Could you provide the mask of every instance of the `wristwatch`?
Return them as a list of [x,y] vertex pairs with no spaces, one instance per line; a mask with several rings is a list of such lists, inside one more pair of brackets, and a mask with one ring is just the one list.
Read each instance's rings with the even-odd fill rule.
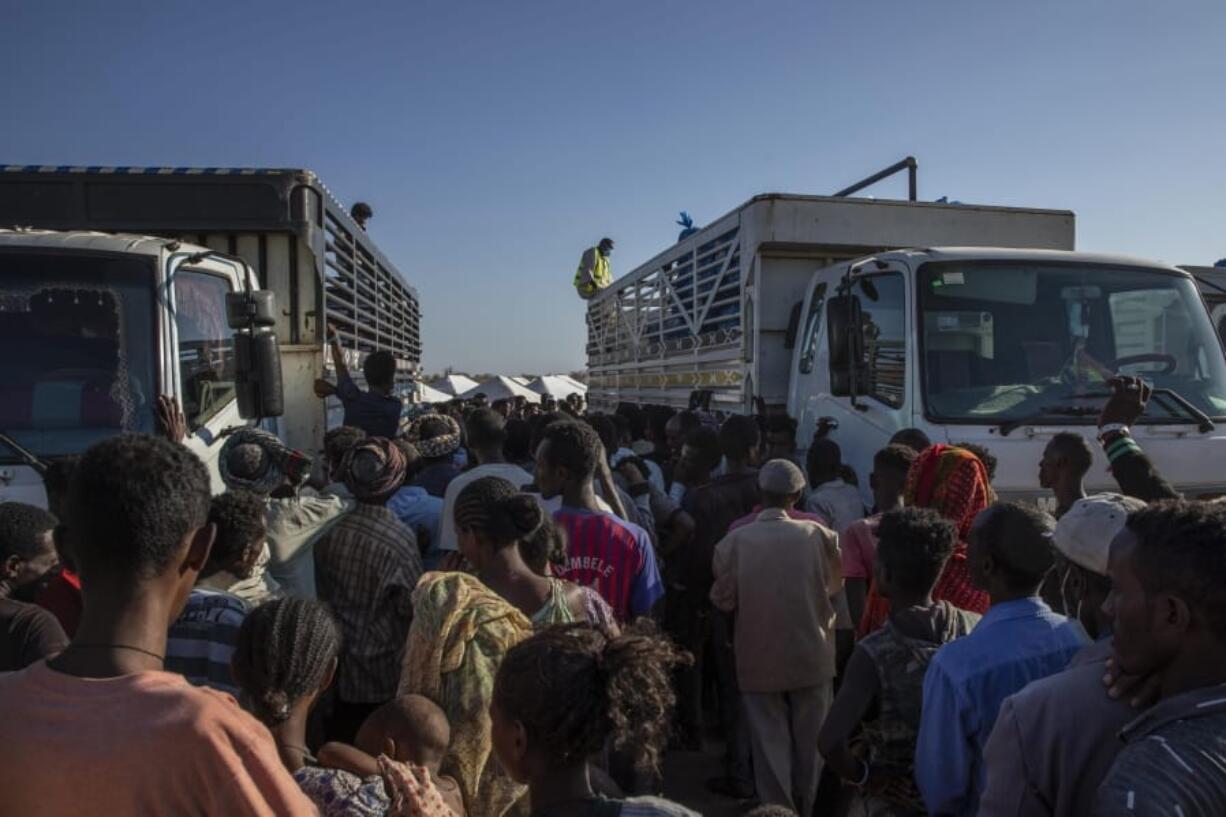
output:
[[1123,423],[1108,423],[1099,427],[1099,440],[1111,434],[1130,434],[1130,429],[1128,425]]

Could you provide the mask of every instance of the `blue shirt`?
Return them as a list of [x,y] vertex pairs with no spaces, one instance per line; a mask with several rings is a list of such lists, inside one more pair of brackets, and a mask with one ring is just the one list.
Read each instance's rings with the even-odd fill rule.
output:
[[194,685],[209,687],[238,696],[239,690],[231,672],[231,659],[237,643],[238,632],[248,612],[246,604],[235,595],[196,587],[191,592],[183,612],[170,627],[165,657],[165,670],[183,675]]
[[1055,613],[1037,597],[993,605],[971,633],[942,647],[935,655],[924,678],[922,714],[916,749],[915,780],[931,815],[975,816],[985,781],[982,753],[994,726],[1003,700],[1033,681],[1062,671],[1077,652],[1091,641],[1079,624]]
[[338,378],[336,389],[336,395],[344,407],[344,425],[360,428],[370,436],[394,439],[399,431],[400,420],[403,406],[400,398],[361,390],[348,375]]
[[445,553],[440,548],[440,530],[444,501],[429,494],[426,489],[418,486],[404,486],[387,503],[387,508],[415,533],[422,554],[423,568],[428,571],[436,569]]

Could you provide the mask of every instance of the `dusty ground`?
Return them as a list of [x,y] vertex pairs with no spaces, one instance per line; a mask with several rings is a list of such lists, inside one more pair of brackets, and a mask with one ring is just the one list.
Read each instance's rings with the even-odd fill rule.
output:
[[706,789],[704,784],[708,778],[718,775],[722,768],[722,744],[709,742],[704,752],[671,752],[666,756],[664,764],[665,793],[668,798],[680,803],[707,817],[739,817],[742,813],[736,801],[710,793]]

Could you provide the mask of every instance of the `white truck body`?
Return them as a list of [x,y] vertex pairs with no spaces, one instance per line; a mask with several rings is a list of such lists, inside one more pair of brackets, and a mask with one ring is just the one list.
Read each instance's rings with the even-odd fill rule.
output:
[[[361,363],[370,351],[390,350],[398,360],[398,389],[407,401],[420,368],[420,308],[416,292],[310,171],[281,170],[7,167],[0,170],[0,225],[23,225],[21,230],[0,230],[0,305],[55,312],[40,297],[102,291],[107,310],[114,307],[122,322],[137,317],[123,306],[129,300],[149,301],[152,351],[141,352],[135,337],[112,337],[109,352],[96,337],[94,354],[115,355],[121,361],[154,353],[156,364],[134,395],[124,394],[122,368],[92,374],[95,382],[38,370],[38,354],[22,365],[7,356],[21,346],[38,321],[0,315],[0,370],[11,391],[0,403],[0,428],[41,458],[78,454],[109,431],[151,430],[153,398],[160,393],[177,397],[190,417],[192,445],[209,465],[217,489],[216,457],[221,429],[241,424],[231,387],[226,389],[224,374],[233,363],[233,343],[225,324],[224,291],[206,286],[189,296],[210,331],[185,323],[175,296],[175,276],[190,269],[224,279],[228,292],[247,287],[270,289],[275,293],[285,413],[264,423],[294,448],[318,454],[325,429],[340,423],[340,403],[315,397],[312,382],[332,366],[323,341],[327,321],[337,326],[351,371],[361,384]],[[117,289],[83,279],[55,282],[56,268],[36,265],[45,280],[24,273],[12,258],[64,254],[86,265],[88,259],[130,260],[143,270],[140,284]],[[107,376],[107,389],[131,402],[122,418],[104,417],[109,424],[87,432],[81,417],[50,410],[57,394],[75,400],[73,389],[96,390]],[[0,500],[42,501],[41,479],[6,447],[0,444]],[[195,382],[184,390],[183,375],[206,356],[212,357],[222,383]],[[87,340],[51,334],[66,362],[72,342],[88,348]],[[85,312],[61,317],[115,327],[114,319]],[[80,399],[105,416],[113,408],[88,395]],[[190,409],[198,402],[216,403],[196,418]],[[180,270],[185,258],[202,256]]]
[[[865,495],[873,455],[898,429],[920,427],[936,442],[978,442],[999,458],[996,488],[1006,498],[1039,498],[1037,471],[1043,448],[1054,434],[1072,429],[1093,439],[1093,407],[1101,404],[1107,363],[1143,356],[1119,370],[1144,375],[1188,397],[1205,415],[1226,419],[1226,374],[1219,343],[1189,276],[1172,267],[1131,259],[1073,253],[1073,216],[1070,212],[796,196],[762,196],[753,200],[621,278],[589,304],[589,362],[592,408],[611,411],[621,402],[685,407],[693,390],[709,390],[711,409],[752,413],[759,398],[770,412],[786,412],[799,421],[799,444],[806,449],[821,417],[838,422],[833,437],[860,476]],[[1214,495],[1226,490],[1226,476],[1207,453],[1226,451],[1226,425],[1207,432],[1183,409],[1154,407],[1135,435],[1166,476],[1191,496]],[[864,345],[851,398],[847,365],[832,359],[826,301],[849,290],[862,302]],[[1098,454],[1089,487],[1113,488],[1104,460]],[[893,247],[944,245],[961,248],[888,251]],[[1081,356],[1101,363],[1070,366],[1075,345]]]

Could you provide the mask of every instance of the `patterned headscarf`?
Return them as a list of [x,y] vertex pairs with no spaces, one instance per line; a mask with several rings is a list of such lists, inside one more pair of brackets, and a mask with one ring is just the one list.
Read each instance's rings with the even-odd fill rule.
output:
[[[455,419],[445,414],[429,413],[418,416],[410,423],[405,436],[409,441],[415,445],[421,456],[427,459],[435,459],[448,456],[458,450],[461,444],[461,428]],[[425,440],[421,438],[422,424],[428,420],[440,421],[447,425],[448,433]]]
[[[920,454],[911,466],[904,495],[906,505],[936,510],[956,527],[958,540],[955,549],[933,591],[933,599],[946,601],[961,609],[982,614],[986,612],[990,602],[988,594],[972,585],[966,560],[967,540],[976,517],[994,502],[996,498],[983,463],[971,451],[938,443]],[[885,622],[890,610],[889,601],[879,595],[874,581],[867,600],[858,633],[862,637],[876,630]]]
[[384,438],[368,438],[353,446],[344,456],[339,470],[341,479],[359,502],[376,503],[384,501],[401,488],[404,480],[407,464],[404,454],[393,442]]
[[265,496],[270,494],[288,480],[295,485],[301,482],[310,472],[312,461],[307,455],[289,448],[277,436],[256,428],[242,428],[230,435],[222,447],[219,457],[219,471],[225,485],[231,489],[246,489]]
[[954,555],[965,559],[966,542],[975,518],[996,500],[984,465],[971,451],[938,443],[928,448],[917,457],[909,472],[904,498],[906,505],[936,510],[956,526],[958,534],[958,542]]

